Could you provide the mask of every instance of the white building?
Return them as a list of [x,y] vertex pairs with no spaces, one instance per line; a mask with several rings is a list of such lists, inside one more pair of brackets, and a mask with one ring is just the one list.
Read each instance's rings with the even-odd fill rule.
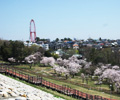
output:
[[41,47],[45,49],[45,50],[49,50],[49,44],[44,44],[44,42],[38,43],[26,42],[24,42],[24,43],[25,46],[29,46],[36,45]]

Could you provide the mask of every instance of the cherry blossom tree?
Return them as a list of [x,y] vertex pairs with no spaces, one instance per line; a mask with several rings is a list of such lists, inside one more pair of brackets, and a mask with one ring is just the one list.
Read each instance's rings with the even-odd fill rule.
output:
[[67,79],[70,74],[69,70],[64,67],[65,66],[54,65],[54,67],[53,68],[56,73],[60,76],[63,74],[66,78]]
[[65,65],[63,65],[66,69],[69,63],[69,60],[65,59],[63,60],[64,64]]
[[89,67],[93,64],[91,62],[87,62],[85,63],[84,64],[84,69],[91,68]]
[[103,71],[109,68],[108,67],[108,66],[103,65],[102,67],[101,65],[101,70]]
[[82,66],[74,62],[70,62],[72,63],[69,63],[67,68],[69,71],[71,75],[73,75],[74,78],[74,75],[80,71],[81,67]]
[[94,75],[100,76],[102,74],[102,70],[99,68],[98,68],[94,71]]
[[62,72],[62,71],[64,68],[65,67],[61,67],[59,66],[55,68],[56,73],[60,76],[61,76]]
[[85,77],[84,73],[81,73],[82,82],[84,83]]
[[108,84],[109,82],[112,86],[112,89],[115,82],[115,86],[116,90],[120,89],[120,75],[119,71],[117,71],[114,69],[106,69],[100,77],[101,80],[106,79],[108,80]]
[[36,59],[35,61],[36,63],[40,61],[42,58],[42,53],[41,52],[37,52],[33,54]]
[[67,80],[68,78],[68,77],[70,74],[69,70],[65,68],[64,67],[63,73],[66,78]]
[[58,58],[56,62],[58,65],[63,66],[64,66],[64,60],[61,59],[63,58]]
[[73,56],[68,58],[69,62],[73,62],[78,63],[79,61],[76,56]]
[[[84,59],[82,59],[78,60],[78,58],[74,56],[73,56],[71,57],[70,57],[67,59],[58,58],[56,61],[56,64],[60,66],[65,68],[66,69],[64,73],[66,72],[68,75],[68,72],[70,76],[71,75],[74,77],[75,74],[79,72],[80,72],[80,71],[82,68],[87,69],[89,69],[92,64],[91,62],[88,62]],[[59,72],[58,70],[57,72]],[[56,67],[55,66],[55,68],[56,68]],[[59,71],[59,68],[58,69]]]
[[[118,94],[120,91],[120,81],[118,82],[116,82],[115,85],[115,90]],[[120,79],[119,78],[119,80],[120,80]]]
[[[34,64],[40,61],[42,57],[42,54],[40,52],[36,52],[36,53],[30,55],[26,57],[25,58],[25,62],[29,64],[31,69],[32,65],[33,64]],[[22,60],[22,62],[23,62],[23,61]]]
[[29,65],[30,63],[30,70],[31,68],[33,63],[35,62],[36,58],[34,55],[30,55],[26,57],[25,56],[25,60]]
[[112,69],[119,70],[120,68],[120,67],[116,65],[112,67]]
[[12,57],[7,59],[9,60],[8,61],[12,62],[10,63],[15,63],[17,61]]
[[[108,69],[112,68],[111,64],[106,64],[104,65],[101,63],[98,65],[99,67],[98,66],[94,72],[94,75],[100,76],[106,69]],[[100,67],[100,65],[101,65],[101,66]]]
[[54,65],[53,68],[53,69],[56,74],[56,70],[58,66],[59,67],[58,65]]
[[111,86],[111,89],[114,90],[114,87],[116,92],[120,91],[120,67],[116,65],[112,66],[110,65],[112,64],[104,64],[106,65],[102,64],[100,64],[102,65],[98,67],[100,68],[98,68],[94,71],[94,75],[100,76],[99,77],[99,84],[101,81],[101,84],[103,80],[106,79],[109,84],[111,84],[112,88]]
[[51,65],[49,66],[54,66],[55,62],[55,59],[52,57],[42,57],[42,61],[41,59],[40,63],[45,65],[46,66]]
[[77,62],[81,65],[86,65],[87,62],[85,62],[87,61],[82,59]]

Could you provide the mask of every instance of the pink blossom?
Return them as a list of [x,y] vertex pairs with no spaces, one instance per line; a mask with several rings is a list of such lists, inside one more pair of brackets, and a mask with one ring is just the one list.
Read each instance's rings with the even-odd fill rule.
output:
[[27,57],[25,57],[25,61],[30,64],[34,63],[36,58],[36,57],[33,56],[35,55],[30,55]]
[[12,57],[7,59],[11,62],[15,62],[16,60]]
[[120,69],[118,68],[120,67],[116,65],[111,68],[117,70]]
[[55,59],[52,57],[43,57],[41,61],[39,62],[45,65],[49,65],[53,66],[55,63]]
[[99,68],[98,68],[94,71],[94,75],[101,75],[102,74],[102,70]]

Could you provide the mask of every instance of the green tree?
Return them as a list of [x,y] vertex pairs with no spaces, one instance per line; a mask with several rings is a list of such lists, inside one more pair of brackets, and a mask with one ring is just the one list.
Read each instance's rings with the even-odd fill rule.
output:
[[57,54],[52,53],[52,55],[51,56],[55,59],[59,58],[59,55]]
[[2,54],[0,54],[3,60],[7,61],[10,56],[11,58],[12,53],[12,49],[11,44],[10,46],[8,41],[5,41],[1,47],[0,50],[1,48],[0,52],[1,51],[0,53]]
[[37,37],[35,39],[36,42],[40,41],[40,39],[41,38]]
[[47,50],[46,52],[45,50],[44,56],[49,57],[51,57],[52,56],[49,50]]
[[59,40],[59,38],[55,38],[57,39],[54,41],[58,42]]

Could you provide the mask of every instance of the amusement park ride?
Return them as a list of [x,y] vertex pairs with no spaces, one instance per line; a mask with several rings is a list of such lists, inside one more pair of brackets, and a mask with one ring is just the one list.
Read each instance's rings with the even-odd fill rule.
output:
[[[31,42],[35,42],[36,36],[36,29],[34,20],[32,19],[30,22],[30,40]],[[32,23],[34,26],[33,27],[34,29],[32,31]],[[34,38],[33,36],[34,33]]]

